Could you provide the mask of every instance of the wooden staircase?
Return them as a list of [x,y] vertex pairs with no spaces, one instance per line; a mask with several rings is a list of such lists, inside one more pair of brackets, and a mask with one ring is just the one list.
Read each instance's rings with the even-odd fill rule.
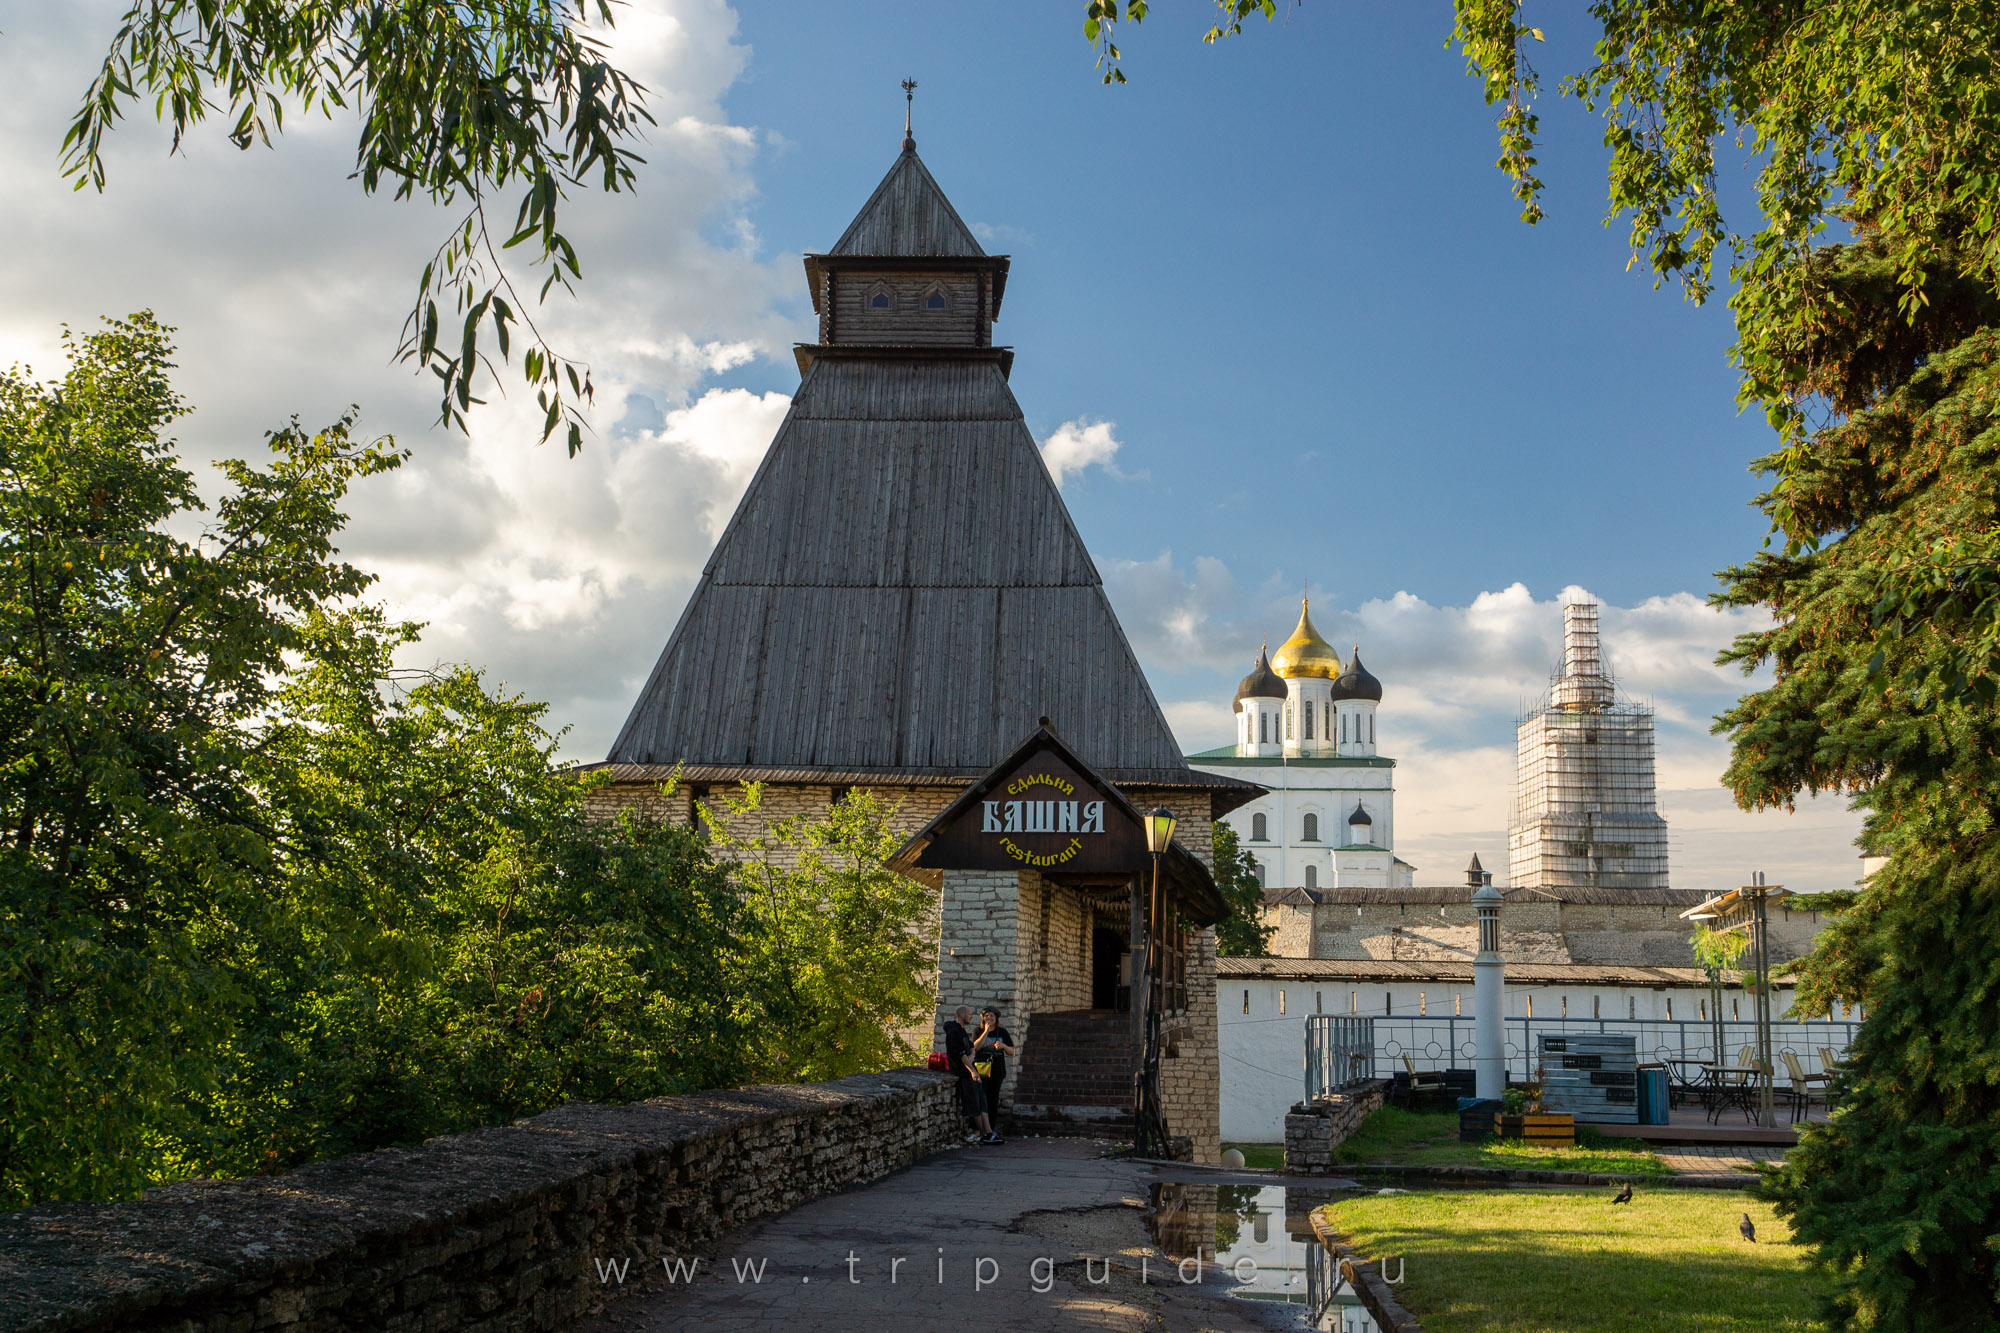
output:
[[1062,1136],[1130,1134],[1133,1123],[1132,1015],[1114,1010],[1085,1010],[1032,1014],[1014,1091],[1013,1108],[1007,1117],[1008,1132]]

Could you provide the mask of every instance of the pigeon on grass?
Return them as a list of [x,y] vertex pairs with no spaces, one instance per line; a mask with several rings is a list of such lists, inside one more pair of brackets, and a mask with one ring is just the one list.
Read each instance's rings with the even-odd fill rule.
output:
[[1633,1187],[1630,1181],[1624,1183],[1622,1190],[1611,1200],[1612,1204],[1628,1204],[1633,1198]]
[[1755,1243],[1756,1239],[1755,1227],[1747,1212],[1742,1214],[1741,1220],[1739,1224],[1739,1232],[1748,1242]]

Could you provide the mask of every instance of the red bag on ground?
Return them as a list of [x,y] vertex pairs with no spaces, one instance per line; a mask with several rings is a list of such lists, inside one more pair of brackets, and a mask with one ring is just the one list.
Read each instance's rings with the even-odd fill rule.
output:
[[928,1054],[926,1069],[932,1072],[951,1072],[947,1056],[939,1051]]

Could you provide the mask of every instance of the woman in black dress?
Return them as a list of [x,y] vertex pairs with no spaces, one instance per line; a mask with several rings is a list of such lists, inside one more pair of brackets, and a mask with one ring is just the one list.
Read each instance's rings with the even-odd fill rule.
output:
[[987,1008],[981,1011],[979,1032],[974,1042],[974,1062],[984,1089],[987,1105],[997,1126],[1000,1090],[1007,1073],[1007,1058],[1016,1051],[1011,1034],[1001,1025],[998,1009]]

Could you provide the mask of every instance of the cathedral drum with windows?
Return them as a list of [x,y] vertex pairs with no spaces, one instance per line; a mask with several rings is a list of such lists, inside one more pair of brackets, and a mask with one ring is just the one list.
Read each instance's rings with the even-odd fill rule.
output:
[[1315,630],[1304,602],[1297,627],[1276,652],[1262,651],[1235,696],[1236,744],[1186,757],[1192,768],[1258,783],[1269,792],[1226,817],[1268,888],[1393,888],[1413,885],[1414,869],[1394,855],[1394,760],[1378,755],[1376,725],[1383,686],[1361,663],[1358,645],[1347,662]]

